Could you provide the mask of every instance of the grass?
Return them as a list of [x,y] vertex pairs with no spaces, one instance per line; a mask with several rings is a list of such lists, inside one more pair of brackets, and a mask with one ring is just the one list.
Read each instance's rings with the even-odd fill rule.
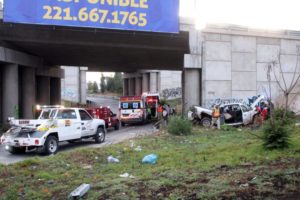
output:
[[[69,152],[62,152],[56,155],[41,159],[37,157],[9,166],[0,165],[0,199],[66,199],[69,193],[82,183],[89,183],[93,186],[84,199],[200,199],[230,199],[234,198],[251,199],[286,197],[286,195],[297,195],[296,192],[300,190],[300,128],[295,129],[292,138],[292,144],[290,148],[282,151],[267,151],[263,149],[261,141],[250,134],[250,130],[244,129],[240,131],[234,129],[226,132],[194,128],[192,136],[174,136],[164,133],[135,140],[116,145],[98,149],[81,149]],[[153,153],[158,154],[158,163],[154,165],[142,165],[141,161],[144,156]],[[121,163],[117,164],[107,163],[106,158],[110,155],[119,158]],[[118,176],[126,172],[135,178],[122,178]],[[135,146],[142,146],[142,151],[134,151]]]

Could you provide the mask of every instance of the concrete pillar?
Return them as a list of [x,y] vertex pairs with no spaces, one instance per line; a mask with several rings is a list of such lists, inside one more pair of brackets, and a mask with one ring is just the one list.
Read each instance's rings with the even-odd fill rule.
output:
[[128,88],[129,96],[134,96],[135,94],[135,78],[129,78],[128,81]]
[[21,103],[21,117],[25,119],[30,119],[34,118],[34,114],[33,110],[36,104],[36,80],[35,69],[33,68],[25,67],[22,69],[21,86],[21,99],[20,97]]
[[200,105],[201,98],[201,73],[200,69],[184,69],[183,74],[182,86],[183,90],[183,108],[184,114],[187,114],[188,111],[191,106],[196,105]]
[[123,94],[124,96],[128,96],[129,95],[128,84],[129,86],[128,82],[129,82],[127,78],[123,78]]
[[150,92],[157,92],[158,90],[157,82],[158,82],[157,72],[150,72]]
[[135,95],[141,95],[142,93],[142,78],[140,77],[136,77],[135,80]]
[[149,92],[149,73],[143,73],[142,76],[142,92]]
[[53,105],[60,105],[61,103],[61,79],[59,78],[50,78],[50,104]]
[[37,104],[44,105],[50,105],[50,77],[44,76],[37,76]]
[[2,100],[2,118],[4,123],[5,123],[7,118],[10,117],[14,117],[19,118],[19,69],[18,65],[13,64],[9,64],[4,66],[2,76],[2,84],[3,82],[2,90],[3,88],[2,95],[3,95]]
[[0,127],[3,122],[2,118],[2,114],[1,113],[3,113],[2,110],[2,101],[3,97],[2,92],[3,92],[2,81],[2,76],[3,72],[2,71],[2,67],[0,66]]
[[86,103],[87,89],[86,82],[87,84],[86,77],[86,71],[84,70],[80,70],[80,100],[79,98],[80,103],[84,104]]

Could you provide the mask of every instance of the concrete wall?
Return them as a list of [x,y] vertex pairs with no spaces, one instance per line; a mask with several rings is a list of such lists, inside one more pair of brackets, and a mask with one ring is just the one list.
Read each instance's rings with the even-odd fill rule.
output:
[[[274,60],[278,62],[278,55],[280,54],[280,60],[284,75],[289,85],[292,79],[292,74],[296,66],[297,55],[297,46],[300,45],[300,40],[290,40],[282,38],[270,37],[265,37],[250,35],[229,34],[213,32],[204,32],[204,39],[203,43],[204,47],[203,64],[203,96],[202,100],[204,106],[209,106],[211,101],[218,98],[231,98],[247,100],[247,98],[259,94],[269,96],[267,73],[267,66]],[[279,102],[282,94],[276,82],[273,72],[271,75],[272,99]],[[297,111],[300,111],[300,103],[298,103],[300,99],[300,85],[299,90],[295,89],[293,93],[294,100],[290,102]],[[282,74],[277,67],[274,72],[279,79]]]
[[62,99],[65,100],[74,102],[79,103],[86,103],[86,94],[87,90],[86,81],[86,72],[87,68],[85,67],[62,66],[61,68],[65,70],[65,75],[64,79],[61,80],[61,86],[62,90],[61,91]]
[[181,98],[182,96],[182,80],[181,82],[182,75],[182,71],[156,71],[151,70],[147,71],[139,71],[135,73],[125,73],[123,79],[124,77],[123,86],[123,95],[140,95],[144,92],[159,92],[163,97],[168,99]]

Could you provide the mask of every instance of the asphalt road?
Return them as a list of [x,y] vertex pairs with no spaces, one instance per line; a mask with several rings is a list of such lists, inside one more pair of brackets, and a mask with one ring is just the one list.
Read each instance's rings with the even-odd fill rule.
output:
[[[94,140],[90,139],[81,141],[71,144],[64,142],[60,143],[58,154],[61,152],[65,151],[69,151],[80,148],[97,148],[118,143],[123,141],[141,136],[148,135],[153,133],[157,131],[158,130],[154,129],[152,124],[149,124],[145,125],[134,125],[122,127],[120,130],[116,131],[113,129],[109,129],[106,138],[105,142],[101,144],[95,144]],[[4,145],[0,145],[0,164],[11,164],[22,161],[26,159],[34,157],[34,156],[45,157],[38,154],[34,152],[28,152],[24,154],[17,155],[13,155],[6,151]]]

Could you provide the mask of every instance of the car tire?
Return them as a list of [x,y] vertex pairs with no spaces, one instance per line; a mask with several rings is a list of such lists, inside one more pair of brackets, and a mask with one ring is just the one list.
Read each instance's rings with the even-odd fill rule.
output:
[[121,122],[121,126],[124,127],[125,125],[125,123],[123,122]]
[[210,118],[206,117],[204,117],[201,121],[201,125],[206,128],[209,128],[211,126],[212,120]]
[[9,153],[14,154],[21,154],[25,153],[26,149],[24,148],[17,147],[9,146],[8,151]]
[[120,122],[118,121],[114,128],[115,130],[119,130],[120,128]]
[[44,147],[44,153],[48,155],[55,154],[57,153],[59,146],[58,140],[57,137],[51,135],[49,136],[48,136],[45,142]]
[[98,127],[97,132],[95,136],[95,142],[99,144],[100,143],[104,142],[105,140],[105,133],[104,128],[100,127]]

